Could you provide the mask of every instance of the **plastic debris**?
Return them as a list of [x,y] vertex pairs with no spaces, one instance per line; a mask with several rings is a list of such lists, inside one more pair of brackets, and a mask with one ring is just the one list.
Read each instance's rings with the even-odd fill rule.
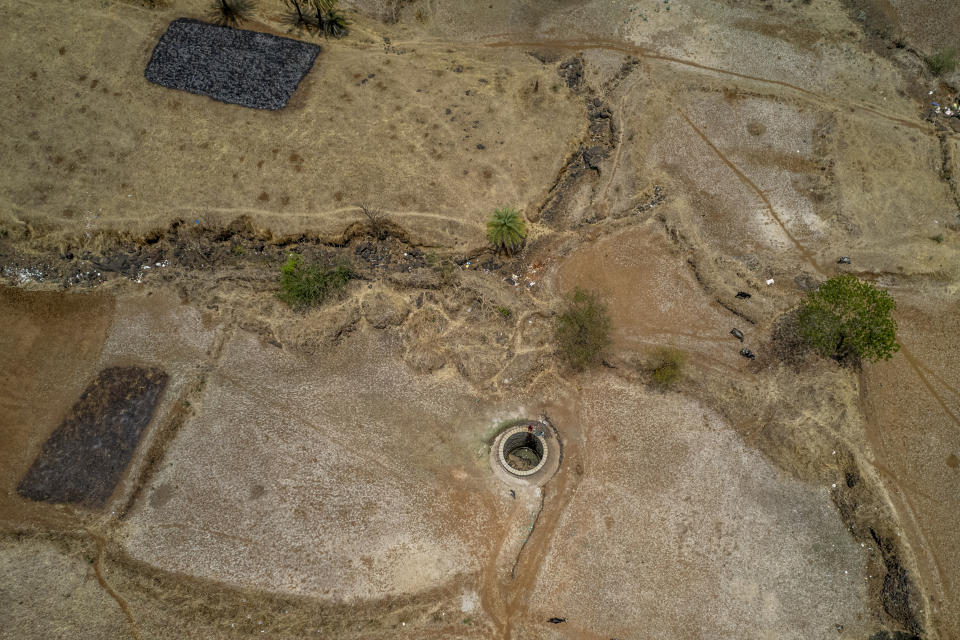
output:
[[773,284],[774,284],[774,279],[771,278],[766,280],[766,285],[769,286]]
[[739,299],[748,299],[752,297],[751,294],[743,291],[738,291],[738,292],[735,297]]
[[748,348],[744,348],[740,350],[740,355],[744,357],[752,360],[756,357],[754,353],[749,349]]
[[851,259],[847,256],[843,256],[838,259],[837,264],[849,264],[851,263]]
[[742,331],[736,328],[733,328],[730,332],[731,336],[732,335],[740,341],[743,342],[744,339],[744,335]]

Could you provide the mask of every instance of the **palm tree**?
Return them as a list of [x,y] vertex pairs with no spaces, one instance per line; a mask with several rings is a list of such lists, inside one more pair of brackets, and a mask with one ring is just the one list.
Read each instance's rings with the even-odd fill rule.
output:
[[526,236],[526,229],[525,224],[519,213],[514,208],[508,207],[495,209],[493,216],[487,223],[487,237],[492,246],[499,252],[504,251],[509,255],[521,247]]
[[338,0],[312,0],[315,15],[313,19],[313,26],[326,37],[332,36],[336,38],[341,38],[349,33],[348,22],[345,17],[336,7]]
[[245,20],[249,19],[254,10],[254,4],[253,0],[214,0],[214,1],[208,12],[210,19],[218,24],[225,26],[237,27]]
[[299,34],[305,28],[309,29],[312,26],[309,17],[304,14],[303,9],[300,4],[300,0],[287,0],[288,9],[284,14],[282,19],[289,27],[289,31],[295,31]]

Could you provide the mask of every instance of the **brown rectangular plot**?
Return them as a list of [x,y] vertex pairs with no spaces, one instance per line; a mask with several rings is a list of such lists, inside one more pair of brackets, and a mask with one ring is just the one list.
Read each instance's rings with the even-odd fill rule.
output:
[[163,370],[134,367],[113,367],[101,371],[96,380],[87,387],[67,417],[45,442],[40,453],[18,486],[17,493],[32,500],[59,503],[73,503],[91,507],[102,507],[109,498],[131,459],[144,430],[150,421],[168,378]]

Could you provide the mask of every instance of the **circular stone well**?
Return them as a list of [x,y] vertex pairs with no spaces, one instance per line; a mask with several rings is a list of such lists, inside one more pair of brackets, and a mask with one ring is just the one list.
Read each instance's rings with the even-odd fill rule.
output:
[[510,484],[522,486],[541,486],[552,477],[559,467],[560,457],[560,445],[556,432],[550,424],[544,421],[529,421],[507,428],[496,437],[491,448],[490,455],[491,466],[498,477]]

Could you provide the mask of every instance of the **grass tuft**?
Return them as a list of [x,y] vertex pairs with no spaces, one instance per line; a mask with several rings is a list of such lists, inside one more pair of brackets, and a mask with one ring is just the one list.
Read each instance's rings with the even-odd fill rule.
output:
[[933,75],[938,76],[953,72],[957,67],[957,53],[956,49],[941,49],[925,59],[928,68]]
[[682,350],[670,347],[661,347],[655,351],[649,366],[652,372],[651,379],[654,385],[662,389],[671,388],[681,379],[682,370],[688,355]]

